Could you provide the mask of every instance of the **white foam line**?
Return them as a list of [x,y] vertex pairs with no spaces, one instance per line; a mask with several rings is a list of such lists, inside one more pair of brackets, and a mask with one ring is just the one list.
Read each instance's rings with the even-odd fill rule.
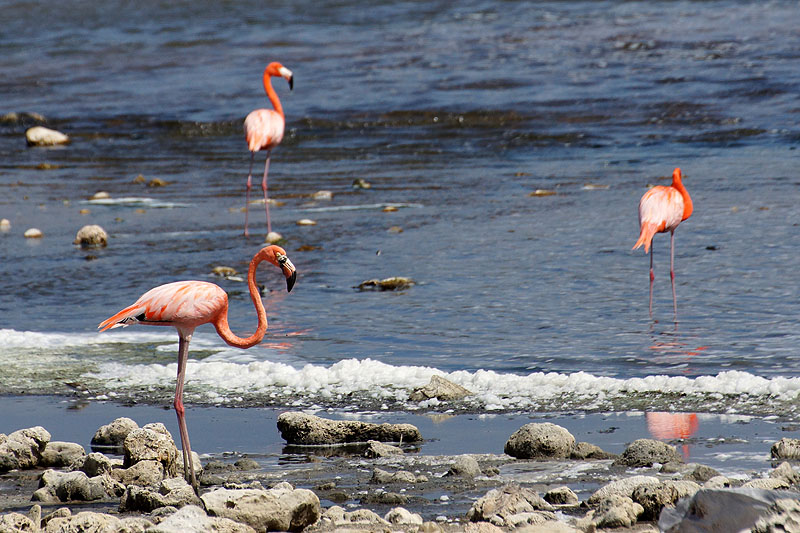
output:
[[191,204],[180,203],[176,202],[166,202],[147,197],[122,197],[118,198],[102,198],[85,200],[80,203],[96,205],[119,206],[139,207],[160,208],[179,208],[190,207]]
[[309,208],[301,208],[297,211],[314,212],[323,212],[346,211],[358,210],[381,209],[388,207],[401,208],[423,208],[424,204],[410,203],[378,203],[376,204],[346,205],[340,206],[321,207]]

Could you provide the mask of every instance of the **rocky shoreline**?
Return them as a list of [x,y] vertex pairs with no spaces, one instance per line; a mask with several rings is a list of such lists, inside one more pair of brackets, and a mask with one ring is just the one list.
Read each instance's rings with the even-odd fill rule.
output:
[[[800,475],[789,462],[800,458],[800,440],[784,438],[772,445],[773,470],[725,477],[711,467],[686,462],[674,447],[654,439],[635,439],[617,456],[590,443],[577,441],[565,428],[551,423],[528,423],[507,437],[504,454],[421,456],[413,453],[423,437],[412,424],[380,424],[331,420],[291,411],[278,417],[278,428],[289,447],[280,469],[265,472],[255,458],[234,455],[194,461],[201,487],[199,497],[183,478],[182,456],[163,424],[139,425],[122,417],[96,430],[89,454],[77,443],[53,441],[45,428],[31,427],[0,436],[0,531],[149,532],[208,531],[410,531],[525,531],[529,532],[592,531],[609,528],[619,531],[800,531]],[[599,487],[589,493],[578,488],[587,483]]]

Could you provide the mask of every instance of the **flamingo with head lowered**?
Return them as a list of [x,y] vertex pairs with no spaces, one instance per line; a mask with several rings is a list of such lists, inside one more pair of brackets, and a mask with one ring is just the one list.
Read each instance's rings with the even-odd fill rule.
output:
[[254,334],[246,338],[237,337],[228,326],[228,300],[226,292],[216,284],[202,281],[180,281],[158,286],[148,291],[134,303],[99,324],[100,331],[135,324],[176,327],[179,337],[177,380],[173,406],[177,414],[184,462],[184,475],[196,492],[198,491],[185,416],[185,411],[182,399],[189,344],[196,326],[208,323],[212,324],[221,338],[229,345],[240,348],[249,348],[262,341],[268,326],[266,314],[255,279],[256,269],[261,262],[266,261],[280,268],[287,281],[287,291],[291,291],[296,279],[296,270],[283,249],[272,245],[261,249],[251,260],[248,273],[248,283],[250,295],[257,312],[258,325]]
[[244,122],[244,131],[248,148],[251,153],[250,168],[246,187],[245,224],[244,235],[248,236],[248,214],[249,196],[252,185],[252,170],[255,153],[261,150],[266,150],[266,162],[262,182],[268,231],[271,232],[271,226],[267,188],[267,179],[269,167],[271,150],[281,143],[284,134],[285,120],[283,109],[280,101],[271,83],[271,77],[276,76],[282,77],[288,81],[290,90],[293,89],[293,73],[278,62],[271,62],[265,69],[263,75],[263,83],[266,94],[275,109],[257,109],[249,113]]
[[670,273],[672,288],[674,315],[677,319],[677,310],[674,265],[674,232],[680,223],[690,217],[693,211],[693,205],[691,197],[682,183],[682,176],[680,168],[675,168],[673,174],[673,183],[669,186],[656,186],[651,188],[642,196],[639,206],[639,213],[640,235],[633,249],[644,246],[645,252],[650,254],[650,271],[649,310],[652,317],[652,304],[654,279],[652,241],[656,233],[670,232]]

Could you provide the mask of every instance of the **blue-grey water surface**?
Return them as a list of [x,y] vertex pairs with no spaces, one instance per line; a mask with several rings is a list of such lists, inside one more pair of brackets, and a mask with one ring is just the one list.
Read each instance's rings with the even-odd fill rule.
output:
[[[796,2],[520,2],[489,0],[458,2],[296,2],[1,2],[4,22],[0,27],[0,113],[40,112],[49,126],[71,135],[69,146],[27,148],[23,132],[38,121],[26,114],[0,123],[0,215],[13,225],[0,239],[0,330],[93,336],[97,324],[155,285],[181,279],[211,279],[230,291],[232,328],[242,336],[255,330],[255,315],[243,282],[209,277],[213,266],[228,265],[243,273],[266,234],[262,206],[251,206],[251,238],[242,237],[244,189],[249,159],[240,124],[250,110],[268,105],[260,81],[265,64],[276,59],[295,72],[293,92],[282,79],[273,80],[286,112],[287,134],[271,159],[270,195],[285,204],[272,208],[272,221],[300,275],[294,291],[286,296],[278,273],[263,267],[258,276],[272,291],[266,298],[271,329],[264,343],[240,355],[244,360],[328,367],[343,359],[372,359],[392,366],[506,374],[584,372],[623,380],[661,375],[696,378],[734,371],[765,378],[799,378],[800,302],[797,278],[800,117],[800,11]],[[89,349],[17,345],[1,393],[70,393],[96,363],[172,364],[175,346],[109,341]],[[667,235],[654,239],[656,275],[654,317],[648,317],[648,257],[630,250],[638,235],[637,203],[649,185],[667,184],[674,167],[681,167],[696,210],[676,231],[677,322],[673,322]],[[111,234],[107,249],[83,250],[71,243],[78,228],[98,223]],[[361,280],[408,276],[418,284],[400,292],[357,292]],[[163,206],[85,203],[98,190],[117,198],[148,198]],[[25,240],[21,234],[31,226],[43,230],[42,240]],[[333,200],[313,200],[318,190],[333,191]],[[53,355],[78,364],[72,375]],[[370,189],[353,189],[355,179],[369,181]],[[168,182],[161,188],[146,187],[154,177]],[[164,384],[157,397],[168,398],[173,384]],[[317,221],[316,226],[296,226],[303,217]],[[214,343],[212,327],[197,332]],[[647,408],[641,397],[625,408]],[[246,394],[227,400],[247,404]],[[255,163],[259,182],[263,153]],[[556,195],[531,196],[538,189]],[[135,394],[122,389],[117,400]]]

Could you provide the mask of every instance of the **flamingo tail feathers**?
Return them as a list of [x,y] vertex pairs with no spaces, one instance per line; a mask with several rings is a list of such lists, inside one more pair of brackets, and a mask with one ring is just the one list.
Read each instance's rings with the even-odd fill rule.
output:
[[632,249],[634,250],[644,245],[645,252],[648,253],[653,237],[658,230],[657,224],[650,222],[644,222],[641,226],[639,238]]

